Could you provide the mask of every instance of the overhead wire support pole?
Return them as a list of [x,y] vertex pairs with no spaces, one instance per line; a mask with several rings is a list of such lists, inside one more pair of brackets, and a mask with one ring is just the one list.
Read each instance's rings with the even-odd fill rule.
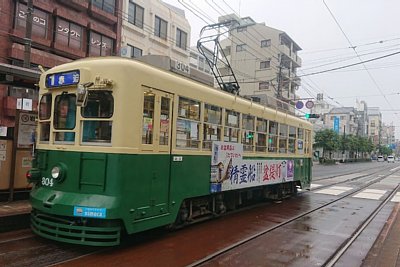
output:
[[[201,36],[197,43],[197,49],[204,57],[218,83],[220,88],[225,91],[238,95],[240,87],[232,68],[225,54],[219,41],[219,37],[224,34],[239,26],[239,22],[235,20],[230,20],[222,22],[208,25],[202,28],[200,35]],[[227,70],[226,73],[222,74],[220,68],[218,67],[218,63],[222,64],[222,67]],[[218,32],[213,34],[207,36],[203,36],[204,32],[205,33],[213,30]],[[208,43],[212,43],[212,49],[209,49],[204,46]],[[228,29],[221,32],[222,28],[226,28]],[[229,77],[228,81],[225,80]],[[212,52],[212,55],[209,53]]]
[[32,34],[33,14],[33,0],[28,0],[27,3],[26,23],[26,28],[25,37],[24,42],[25,40],[24,59],[24,64],[23,64],[25,68],[30,68],[30,64],[31,60],[30,61],[31,53]]

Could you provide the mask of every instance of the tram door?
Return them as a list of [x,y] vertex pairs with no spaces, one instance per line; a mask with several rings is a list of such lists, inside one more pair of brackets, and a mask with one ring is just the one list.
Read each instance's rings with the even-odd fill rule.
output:
[[143,198],[147,200],[147,203],[142,203],[143,208],[137,218],[138,219],[145,217],[156,216],[168,212],[168,200],[170,177],[171,130],[172,112],[172,106],[173,95],[169,93],[151,88],[144,87],[143,102],[142,135],[141,141],[142,143],[141,147],[143,152],[143,167],[146,166],[146,170],[143,176],[147,178],[141,180],[141,187],[144,193]]

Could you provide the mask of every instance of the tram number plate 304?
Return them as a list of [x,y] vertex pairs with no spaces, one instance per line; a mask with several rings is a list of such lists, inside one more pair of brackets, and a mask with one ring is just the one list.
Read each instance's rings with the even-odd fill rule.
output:
[[43,177],[42,176],[41,183],[44,186],[53,187],[54,183],[53,178],[49,178]]

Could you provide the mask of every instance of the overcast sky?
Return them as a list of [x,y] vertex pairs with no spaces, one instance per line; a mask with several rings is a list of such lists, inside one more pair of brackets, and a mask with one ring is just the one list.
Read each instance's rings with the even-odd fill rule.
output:
[[[302,75],[357,63],[398,52],[400,52],[400,0],[324,0],[295,0],[163,0],[184,10],[192,28],[191,40],[192,46],[196,43],[199,36],[200,29],[207,24],[199,16],[210,23],[216,23],[218,16],[235,12],[242,17],[250,16],[257,22],[264,22],[269,26],[286,32],[302,49],[299,54],[302,59],[303,65],[298,71],[298,75]],[[384,123],[396,125],[396,138],[400,138],[400,53],[380,59],[351,67],[319,74],[302,77],[302,85],[297,93],[302,97],[315,97],[317,93],[323,93],[326,102],[340,106],[355,106],[356,99],[366,101],[369,107],[380,107]],[[186,7],[203,12],[196,16]],[[355,46],[355,49],[348,47]]]

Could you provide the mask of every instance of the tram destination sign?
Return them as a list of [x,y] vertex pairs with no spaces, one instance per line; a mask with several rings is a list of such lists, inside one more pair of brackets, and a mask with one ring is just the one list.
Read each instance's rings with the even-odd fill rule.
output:
[[79,83],[80,79],[80,72],[79,70],[75,70],[73,71],[63,72],[50,74],[46,76],[46,87],[48,88],[52,88],[75,85]]

